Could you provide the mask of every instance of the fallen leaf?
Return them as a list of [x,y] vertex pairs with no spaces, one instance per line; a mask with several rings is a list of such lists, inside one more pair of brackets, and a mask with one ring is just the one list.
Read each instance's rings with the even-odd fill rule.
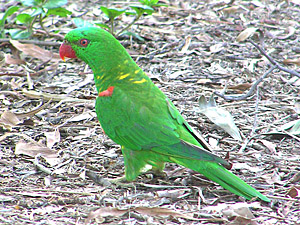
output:
[[91,212],[88,215],[87,220],[86,218],[85,224],[89,224],[91,221],[92,220],[98,217],[102,218],[103,217],[111,216],[113,217],[117,217],[121,216],[127,212],[128,212],[128,209],[126,209],[124,210],[112,207],[103,207]]
[[232,7],[227,7],[223,9],[222,8],[222,12],[229,14],[234,13],[238,12],[236,11],[241,7],[239,6],[230,6]]
[[184,212],[166,208],[156,207],[138,207],[126,209],[120,209],[112,207],[103,207],[91,212],[90,212],[85,222],[85,224],[86,224],[90,223],[92,219],[100,218],[110,216],[117,217],[121,216],[130,211],[135,211],[143,215],[154,216],[167,217],[172,216],[178,218],[182,218],[190,220],[200,220],[198,219],[193,217],[193,214],[191,213]]
[[211,53],[217,53],[223,50],[224,48],[224,43],[220,43],[210,46],[210,48],[209,48]]
[[9,64],[18,64],[16,65],[21,64],[25,64],[25,61],[21,59],[14,58],[13,56],[9,54],[5,54],[5,56],[4,63]]
[[300,181],[300,172],[296,173],[289,181],[289,183],[295,183]]
[[60,133],[58,128],[56,128],[55,131],[51,132],[45,132],[44,135],[46,136],[47,142],[47,147],[51,149],[54,145],[54,144],[59,142],[60,140]]
[[245,40],[249,37],[253,35],[257,30],[259,28],[250,27],[248,28],[247,28],[243,31],[240,33],[236,39],[236,41],[241,42]]
[[213,95],[212,95],[207,103],[206,98],[202,95],[199,100],[200,111],[199,112],[204,114],[206,116],[214,123],[219,126],[223,129],[235,139],[241,141],[242,139],[240,135],[240,132],[238,128],[235,124],[233,118],[228,111],[217,106],[215,101]]
[[259,142],[260,142],[269,149],[272,154],[275,154],[276,152],[276,145],[273,143],[269,141],[265,140],[259,140]]
[[163,197],[177,199],[175,198],[179,198],[183,195],[187,193],[185,192],[190,192],[190,189],[178,189],[176,190],[166,190],[158,191],[156,192],[157,196],[161,198]]
[[49,148],[40,144],[36,143],[28,143],[24,141],[21,141],[17,143],[15,147],[15,154],[18,155],[23,154],[34,158],[35,157],[38,155],[39,155],[45,159],[47,163],[48,163],[52,166],[58,165],[57,164],[61,161],[58,154],[56,151]]
[[33,44],[23,44],[18,41],[14,40],[10,40],[10,43],[16,48],[20,51],[27,55],[37,58],[45,62],[51,60],[60,60],[60,58],[58,54],[56,53],[52,53],[52,52],[41,48]]
[[194,218],[192,213],[189,213],[175,210],[166,208],[156,207],[150,208],[152,207],[138,207],[133,210],[136,211],[143,215],[145,214],[151,216],[163,216],[167,217],[171,216],[175,217],[182,218],[190,220],[199,220],[196,218]]
[[70,120],[69,118],[69,122],[77,122],[85,120],[90,120],[96,117],[95,113],[91,112],[87,112],[80,114],[71,118]]
[[296,58],[298,59],[285,59],[282,61],[284,65],[285,64],[295,64],[299,66],[300,66],[300,58]]
[[199,84],[210,84],[214,82],[210,79],[205,78],[201,78],[196,82]]
[[227,75],[232,74],[232,69],[230,68],[224,68],[221,64],[216,62],[213,62],[209,65],[211,66],[207,68],[210,73],[212,74],[216,74]]
[[185,43],[180,52],[181,53],[186,53],[191,43],[191,38],[192,40],[191,36],[187,36],[186,41],[185,39]]
[[265,170],[258,167],[252,166],[250,166],[246,163],[233,163],[232,169],[240,169],[238,170],[244,169],[248,170],[254,173],[261,172],[259,171]]
[[240,84],[232,86],[228,86],[228,89],[237,90],[244,91],[249,89],[252,85],[252,83],[244,83]]
[[282,40],[290,38],[291,36],[295,34],[296,29],[293,27],[289,26],[286,31],[287,31],[288,34],[281,36],[277,36],[277,40],[278,39]]
[[295,198],[299,196],[300,192],[300,189],[295,187],[294,185],[293,187],[292,187],[288,190],[287,195],[291,197],[291,198]]
[[241,202],[232,204],[226,203],[220,203],[216,205],[204,207],[202,210],[209,213],[213,212],[217,212],[221,213],[227,217],[238,216],[248,219],[252,219],[255,218],[250,210],[250,208],[260,209],[262,207],[259,202],[253,202],[249,203],[245,202]]
[[272,184],[272,185],[276,183],[276,184],[280,184],[282,185],[286,183],[282,181],[281,182],[281,178],[277,171],[275,171],[271,174],[267,174],[263,175],[262,176],[268,184]]
[[22,123],[21,119],[20,121],[18,117],[15,113],[14,113],[10,111],[6,111],[4,112],[3,112],[0,118],[0,125],[1,125],[7,129],[11,130],[12,128],[13,127],[20,123]]

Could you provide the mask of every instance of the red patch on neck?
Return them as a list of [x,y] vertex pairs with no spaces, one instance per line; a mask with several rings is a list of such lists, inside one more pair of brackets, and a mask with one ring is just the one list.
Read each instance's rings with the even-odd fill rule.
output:
[[107,97],[112,96],[114,88],[114,86],[111,86],[107,88],[107,90],[100,92],[98,96],[101,97]]

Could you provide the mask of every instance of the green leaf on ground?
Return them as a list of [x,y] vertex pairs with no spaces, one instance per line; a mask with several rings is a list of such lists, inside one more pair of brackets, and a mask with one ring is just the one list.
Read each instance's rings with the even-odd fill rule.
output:
[[30,37],[32,33],[27,30],[17,29],[12,29],[8,30],[8,31],[12,39],[25,39]]
[[64,8],[60,7],[58,8],[49,9],[47,12],[47,15],[56,15],[62,17],[67,17],[67,16],[72,14],[72,12]]
[[149,15],[153,15],[152,14],[154,11],[154,9],[149,6],[145,5],[133,5],[129,6],[129,7],[136,11],[137,15],[140,16],[144,14],[145,13]]
[[124,13],[125,13],[126,10],[125,9],[117,8],[109,8],[102,6],[100,8],[101,10],[110,20],[115,18],[119,16]]

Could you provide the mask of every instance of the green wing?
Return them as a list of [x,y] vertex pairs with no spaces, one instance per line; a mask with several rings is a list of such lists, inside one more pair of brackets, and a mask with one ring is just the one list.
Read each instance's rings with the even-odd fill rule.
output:
[[[177,157],[217,162],[224,165],[228,165],[228,162],[205,150],[203,146],[194,138],[198,136],[190,127],[175,107],[159,89],[152,83],[147,83],[147,86],[143,86],[142,97],[141,94],[141,89],[134,86],[125,91],[120,87],[115,87],[112,97],[105,98],[101,97],[97,97],[96,108],[98,118],[106,134],[113,140],[120,145],[132,150],[150,150],[166,156]],[[136,86],[141,87],[141,85]]]

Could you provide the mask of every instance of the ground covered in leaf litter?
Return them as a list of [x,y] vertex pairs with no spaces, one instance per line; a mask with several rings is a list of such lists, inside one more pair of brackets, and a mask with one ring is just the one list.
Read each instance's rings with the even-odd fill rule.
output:
[[[156,176],[150,173],[144,174],[127,187],[108,186],[103,178],[117,178],[123,175],[123,160],[119,146],[104,135],[96,119],[94,108],[95,90],[91,71],[80,60],[60,61],[57,55],[58,45],[65,33],[74,28],[70,19],[48,20],[45,25],[50,33],[50,37],[37,27],[32,46],[23,45],[18,42],[0,42],[5,54],[5,63],[0,72],[1,126],[0,194],[1,208],[0,221],[4,224],[74,224],[93,223],[116,224],[220,224],[297,224],[300,216],[299,203],[299,128],[295,123],[299,118],[299,81],[297,77],[277,69],[267,76],[249,98],[238,101],[227,101],[217,97],[217,103],[232,114],[242,134],[243,141],[237,141],[197,112],[199,96],[204,95],[208,98],[213,92],[225,90],[226,96],[247,93],[253,83],[272,66],[248,40],[252,40],[265,49],[268,55],[288,69],[296,71],[299,64],[299,4],[295,1],[264,1],[236,1],[227,5],[225,1],[208,1],[204,4],[197,1],[165,1],[171,7],[159,9],[152,17],[143,18],[132,30],[146,39],[144,43],[124,38],[120,40],[137,62],[152,79],[171,99],[193,127],[201,132],[215,149],[215,153],[230,160],[233,164],[234,173],[272,199],[270,204],[245,201],[190,170],[172,164],[166,165],[165,176]],[[99,12],[95,5],[101,6],[99,2],[91,1],[83,5],[71,1],[68,6],[74,17],[80,16],[88,21],[99,20]],[[252,37],[237,43],[235,38],[248,27],[258,28]],[[127,3],[120,2],[116,3],[110,2],[112,6],[124,7]],[[13,49],[18,49],[22,59],[17,59],[18,53]],[[44,50],[49,50],[56,54],[52,55]],[[124,16],[120,23],[128,19]],[[290,122],[292,129],[287,129]]]

